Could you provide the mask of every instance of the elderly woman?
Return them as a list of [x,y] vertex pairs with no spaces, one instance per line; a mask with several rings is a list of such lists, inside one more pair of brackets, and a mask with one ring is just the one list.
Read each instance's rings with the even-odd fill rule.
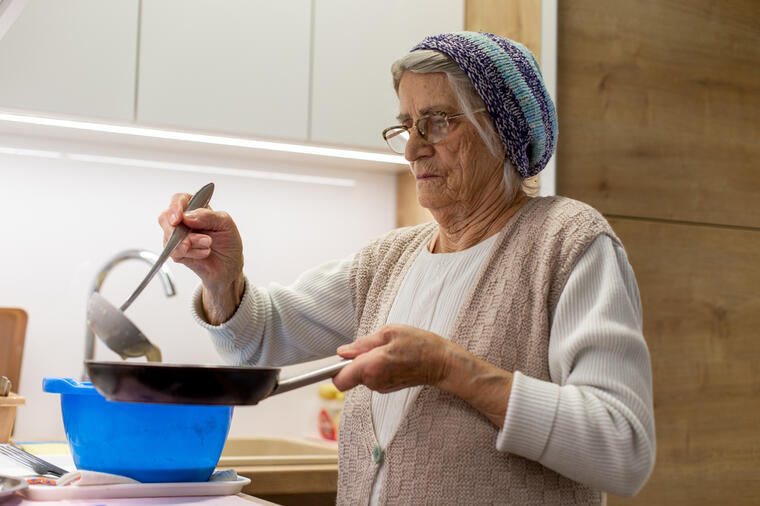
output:
[[194,230],[173,256],[196,272],[202,280],[195,302],[196,319],[208,329],[222,357],[235,364],[291,364],[337,353],[353,360],[334,379],[335,386],[348,392],[340,428],[338,503],[343,504],[601,504],[605,491],[626,496],[636,494],[652,470],[655,448],[650,363],[641,328],[641,308],[635,278],[621,243],[603,217],[589,206],[563,197],[528,198],[521,181],[538,173],[551,157],[558,133],[555,111],[533,56],[523,45],[491,34],[463,32],[428,37],[391,67],[400,105],[399,124],[382,132],[391,149],[406,156],[415,179],[419,203],[432,212],[435,222],[393,231],[364,247],[352,258],[332,262],[305,273],[291,286],[254,287],[244,278],[241,239],[229,215],[207,209],[182,214],[190,195],[177,194],[159,220],[166,234],[181,221]]

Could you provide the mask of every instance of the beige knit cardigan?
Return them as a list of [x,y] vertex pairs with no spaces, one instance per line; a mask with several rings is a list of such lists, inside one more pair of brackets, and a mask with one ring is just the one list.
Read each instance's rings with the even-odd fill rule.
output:
[[[536,462],[496,450],[497,427],[462,399],[428,386],[423,387],[386,448],[378,447],[373,430],[369,390],[361,385],[348,392],[340,425],[338,505],[367,505],[380,461],[384,461],[386,474],[380,498],[382,504],[497,504],[536,505],[601,504],[601,492],[562,476]],[[457,317],[449,338],[477,356],[508,371],[520,371],[527,376],[550,381],[548,362],[549,331],[553,313],[565,283],[578,259],[598,235],[605,234],[618,241],[604,217],[586,204],[560,197],[532,198],[503,228]],[[352,296],[355,302],[357,337],[382,328],[406,273],[421,249],[425,247],[438,225],[431,223],[397,230],[361,249],[353,263],[351,273]]]

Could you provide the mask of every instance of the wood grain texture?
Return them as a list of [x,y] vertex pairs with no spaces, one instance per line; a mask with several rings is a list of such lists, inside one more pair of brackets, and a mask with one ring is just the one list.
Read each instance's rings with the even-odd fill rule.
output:
[[238,475],[251,479],[251,483],[241,490],[245,493],[253,495],[304,494],[334,494],[337,490],[337,464],[315,464],[313,465],[283,465],[261,466],[236,466],[235,469]]
[[541,0],[467,0],[465,7],[465,25],[467,30],[489,32],[516,40],[527,46],[540,61],[541,21]]
[[431,213],[426,209],[420,206],[416,194],[416,182],[411,172],[407,170],[396,174],[396,226],[401,227],[410,226],[431,221],[433,220]]
[[737,505],[757,504],[760,499],[760,341],[760,271],[757,267],[760,232],[722,227],[665,223],[646,220],[611,218],[610,223],[625,245],[640,287],[644,318],[644,333],[652,356],[655,413],[658,451],[655,470],[640,494],[631,499],[609,498],[609,505],[628,504],[686,506],[726,504]]
[[12,383],[12,391],[19,392],[20,373],[25,339],[25,335],[28,318],[27,314],[23,309],[13,308],[0,308],[0,375],[8,377]]
[[757,0],[734,0],[726,3],[709,0],[643,0],[634,2],[591,0],[558,2],[558,99],[559,127],[557,183],[559,193],[582,200],[609,214],[760,227],[760,183],[756,175],[760,169],[760,4]]

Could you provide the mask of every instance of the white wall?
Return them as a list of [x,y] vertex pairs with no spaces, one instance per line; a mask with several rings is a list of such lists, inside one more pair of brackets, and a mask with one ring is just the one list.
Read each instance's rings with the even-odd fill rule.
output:
[[[351,254],[368,240],[392,228],[395,220],[395,175],[390,172],[370,172],[345,168],[318,169],[305,165],[265,162],[205,158],[203,163],[223,166],[232,163],[241,168],[345,178],[356,181],[352,188],[94,163],[9,154],[0,152],[0,306],[24,308],[30,314],[19,389],[27,404],[19,410],[15,440],[64,439],[58,396],[40,391],[43,376],[81,377],[84,350],[85,312],[88,290],[97,271],[107,259],[125,248],[144,248],[159,252],[163,239],[156,220],[174,192],[192,192],[211,180],[217,185],[211,206],[228,211],[236,220],[244,240],[247,276],[256,284],[292,282],[303,270],[328,260]],[[186,267],[169,262],[177,280],[178,296],[166,299],[156,278],[126,313],[162,350],[167,363],[222,363],[203,330],[195,325],[188,310],[197,279]],[[316,434],[317,386],[311,386],[263,401],[259,406],[236,408],[231,436],[262,435],[304,436]],[[148,270],[147,264],[135,260],[117,266],[101,290],[114,304],[121,304]],[[0,147],[12,146],[22,141],[25,148],[67,150],[67,143],[0,135]],[[106,360],[119,359],[99,342],[95,358]],[[148,159],[164,155],[140,149],[139,158]],[[99,147],[79,144],[71,148],[81,152]],[[305,366],[284,369],[283,376]]]

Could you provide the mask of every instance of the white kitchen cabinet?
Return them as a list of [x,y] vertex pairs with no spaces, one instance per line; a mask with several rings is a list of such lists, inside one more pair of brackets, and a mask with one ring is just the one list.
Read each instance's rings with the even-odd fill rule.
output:
[[308,127],[311,0],[265,1],[251,0],[142,0],[137,119],[139,123],[274,138],[306,140]]
[[0,43],[0,107],[123,121],[131,121],[134,116],[134,100],[139,0],[31,0]]
[[391,64],[427,35],[464,29],[464,0],[385,0],[381,2],[348,0],[315,0],[314,40],[311,138],[314,142],[357,146],[374,149],[385,149],[386,145],[381,136],[382,129],[394,123],[398,110],[398,103],[392,85],[390,70]]

